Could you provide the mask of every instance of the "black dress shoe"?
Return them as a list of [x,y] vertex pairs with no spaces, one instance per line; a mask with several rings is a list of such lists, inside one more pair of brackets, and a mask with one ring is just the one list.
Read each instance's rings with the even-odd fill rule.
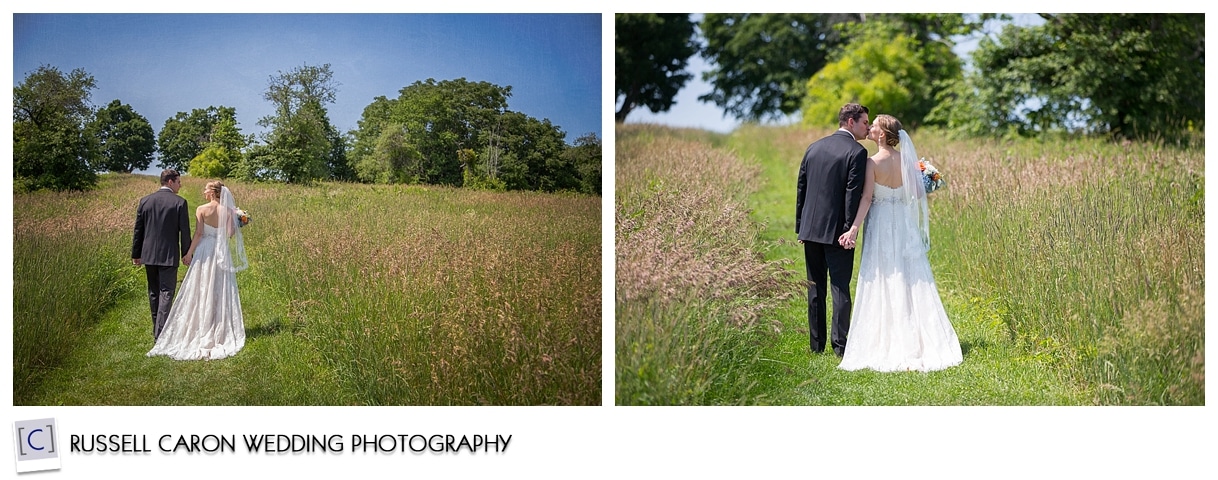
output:
[[838,350],[840,349],[834,349],[834,351],[835,355],[839,358],[843,358],[844,356],[844,349]]

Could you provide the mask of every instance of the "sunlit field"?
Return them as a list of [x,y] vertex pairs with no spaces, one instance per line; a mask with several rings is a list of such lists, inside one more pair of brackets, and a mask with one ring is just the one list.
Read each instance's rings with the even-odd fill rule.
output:
[[[600,197],[522,192],[499,193],[421,186],[381,186],[329,183],[313,186],[228,183],[238,202],[254,218],[243,231],[251,267],[237,275],[248,336],[247,347],[233,358],[210,362],[177,362],[164,357],[144,358],[152,342],[143,270],[130,264],[131,231],[137,199],[158,187],[153,176],[104,175],[98,190],[82,193],[39,192],[14,196],[14,404],[432,405],[600,404],[601,392]],[[201,204],[204,179],[184,178],[181,193],[193,207]]]
[[[837,357],[809,353],[803,284],[793,281],[769,289],[769,280],[803,276],[803,255],[794,235],[795,178],[806,145],[831,132],[784,127],[745,127],[727,135],[642,125],[617,126],[618,329],[617,403],[712,404],[933,404],[1204,405],[1204,160],[1202,139],[1120,143],[1097,139],[998,141],[951,140],[930,130],[912,133],[918,152],[946,173],[947,187],[931,195],[931,262],[947,311],[960,337],[965,356],[963,365],[939,372],[883,374],[837,371]],[[624,259],[633,246],[664,241],[678,230],[657,224],[649,237],[632,239],[621,232],[647,231],[628,221],[646,217],[639,209],[662,212],[685,204],[658,186],[675,186],[693,196],[729,191],[734,201],[703,205],[682,232],[716,232],[722,236],[688,235],[705,250],[733,251],[733,261],[781,265],[790,275],[763,274],[745,286],[696,283],[694,300],[656,294],[642,301],[622,295],[647,283],[622,274],[623,262],[671,265],[665,277],[682,278],[704,270],[684,268],[678,248],[651,248],[646,260]],[[699,374],[654,381],[633,365],[705,363]],[[748,210],[747,222],[730,229],[719,220],[722,211]],[[683,166],[676,172],[663,166],[672,161]],[[721,282],[732,276],[717,274],[709,277]]]

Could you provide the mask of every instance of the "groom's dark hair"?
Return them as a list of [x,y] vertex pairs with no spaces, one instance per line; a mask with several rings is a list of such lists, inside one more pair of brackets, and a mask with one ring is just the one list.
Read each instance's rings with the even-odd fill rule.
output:
[[166,185],[170,181],[175,180],[179,178],[179,174],[176,170],[172,169],[163,170],[160,176],[160,185]]
[[869,109],[866,107],[856,103],[850,103],[843,106],[839,112],[839,126],[846,126],[849,119],[857,120],[864,114],[869,114]]

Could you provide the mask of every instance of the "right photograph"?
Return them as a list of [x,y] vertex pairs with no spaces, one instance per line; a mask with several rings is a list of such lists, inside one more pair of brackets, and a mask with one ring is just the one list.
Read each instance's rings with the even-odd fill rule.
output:
[[1204,14],[752,14],[615,14],[615,404],[620,405],[1205,405]]

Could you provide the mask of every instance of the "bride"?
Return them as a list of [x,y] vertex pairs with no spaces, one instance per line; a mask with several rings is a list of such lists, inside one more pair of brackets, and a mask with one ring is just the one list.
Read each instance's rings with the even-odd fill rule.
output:
[[212,181],[207,184],[203,193],[207,203],[198,207],[195,214],[197,226],[191,245],[183,260],[188,268],[179,293],[172,306],[164,328],[148,356],[165,355],[177,360],[218,359],[234,355],[244,347],[245,337],[242,313],[235,274],[248,266],[232,194],[220,181]]
[[846,370],[872,369],[878,371],[930,371],[943,369],[962,363],[962,354],[958,339],[941,302],[927,256],[929,247],[928,206],[917,155],[911,140],[896,117],[880,114],[876,118],[867,136],[879,145],[879,152],[867,161],[863,197],[853,226],[838,239],[845,248],[854,248],[861,221],[866,220],[856,298],[851,320],[851,330],[839,368]]

